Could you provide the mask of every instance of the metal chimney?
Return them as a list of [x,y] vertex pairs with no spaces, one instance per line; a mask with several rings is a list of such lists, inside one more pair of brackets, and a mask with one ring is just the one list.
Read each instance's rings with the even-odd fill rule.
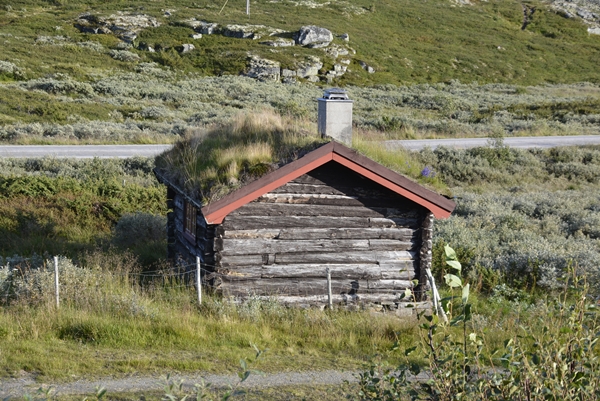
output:
[[346,90],[338,88],[326,89],[322,98],[318,98],[318,130],[321,135],[325,137],[330,137],[336,141],[348,146],[352,146],[352,109],[353,101],[348,99]]

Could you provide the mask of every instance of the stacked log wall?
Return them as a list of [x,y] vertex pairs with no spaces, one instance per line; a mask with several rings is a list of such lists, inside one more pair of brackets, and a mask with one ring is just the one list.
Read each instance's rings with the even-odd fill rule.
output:
[[401,303],[405,288],[414,289],[414,280],[421,281],[420,251],[423,242],[422,227],[427,211],[420,206],[360,176],[326,166],[304,175],[242,207],[229,214],[221,225],[216,227],[214,240],[215,270],[219,286],[224,295],[242,297],[251,295],[276,297],[286,303],[322,304],[327,302],[326,267],[331,270],[333,302],[372,302],[392,305]]

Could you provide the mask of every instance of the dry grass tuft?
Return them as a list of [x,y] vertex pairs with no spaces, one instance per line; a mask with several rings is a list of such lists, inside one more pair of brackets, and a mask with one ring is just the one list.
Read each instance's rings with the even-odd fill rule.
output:
[[264,111],[237,115],[229,123],[206,130],[194,130],[183,140],[175,144],[174,148],[158,157],[157,164],[159,173],[182,187],[194,196],[198,195],[207,203],[223,196],[232,190],[261,176],[300,156],[326,142],[316,132],[316,126],[308,121],[285,118],[268,110]]

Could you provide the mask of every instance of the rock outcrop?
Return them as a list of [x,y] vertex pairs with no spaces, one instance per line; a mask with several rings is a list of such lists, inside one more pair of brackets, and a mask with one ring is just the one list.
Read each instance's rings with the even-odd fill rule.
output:
[[252,78],[262,81],[280,81],[280,75],[281,77],[280,68],[280,63],[275,61],[270,60],[261,58],[255,55],[251,55],[249,59],[249,64],[248,69],[245,75]]
[[328,46],[332,42],[333,38],[333,34],[328,29],[312,25],[301,27],[296,36],[296,43],[302,46],[305,46],[313,48],[319,48]]
[[600,2],[596,1],[582,0],[554,0],[552,3],[552,8],[565,18],[579,18],[588,27],[587,31],[591,34],[600,34]]
[[154,18],[150,16],[142,14],[130,14],[122,13],[114,14],[105,18],[87,13],[79,16],[74,26],[82,32],[96,34],[114,34],[122,40],[129,43],[133,42],[137,38],[137,34],[143,29],[160,26],[160,23]]

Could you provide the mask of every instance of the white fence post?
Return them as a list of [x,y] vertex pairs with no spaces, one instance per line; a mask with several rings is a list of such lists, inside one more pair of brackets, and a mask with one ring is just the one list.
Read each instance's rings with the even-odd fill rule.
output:
[[56,305],[57,309],[58,309],[60,305],[59,290],[59,278],[58,261],[58,257],[54,255],[54,262],[55,282],[55,293]]
[[200,257],[196,256],[196,268],[197,266],[196,275],[196,282],[197,290],[198,304],[201,305],[202,303],[201,279],[201,266]]
[[329,267],[326,268],[327,280],[328,300],[328,305],[329,309],[332,309],[333,305],[332,304],[332,296],[331,277],[331,272]]

